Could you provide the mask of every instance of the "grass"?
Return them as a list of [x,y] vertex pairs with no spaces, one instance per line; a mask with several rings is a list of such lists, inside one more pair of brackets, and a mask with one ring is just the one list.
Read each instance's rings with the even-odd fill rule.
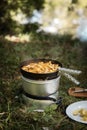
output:
[[[22,43],[20,39],[18,42],[12,41],[8,41],[4,36],[0,36],[0,88],[0,130],[42,130],[47,129],[43,127],[49,127],[49,130],[59,130],[57,129],[64,130],[66,127],[66,130],[87,130],[87,128],[85,124],[83,124],[73,121],[66,116],[65,111],[66,106],[73,102],[81,100],[86,100],[87,98],[76,98],[68,95],[67,91],[69,90],[67,89],[76,85],[64,77],[62,76],[60,84],[59,93],[62,98],[63,98],[62,105],[63,106],[59,106],[55,111],[54,108],[48,107],[46,109],[43,113],[39,113],[32,111],[32,109],[26,106],[22,98],[21,89],[22,84],[21,81],[21,76],[19,68],[21,61],[26,60],[32,58],[49,58],[54,59],[60,61],[63,65],[64,67],[69,68],[82,70],[82,74],[78,76],[74,76],[81,82],[81,87],[87,88],[87,55],[86,51],[87,47],[87,43],[83,43],[81,42],[77,39],[73,39],[72,36],[68,35],[64,35],[62,36],[46,34],[40,33],[42,34],[29,33],[31,34],[27,34],[27,38],[29,35],[29,41],[23,41]],[[20,38],[21,39],[22,35]]]

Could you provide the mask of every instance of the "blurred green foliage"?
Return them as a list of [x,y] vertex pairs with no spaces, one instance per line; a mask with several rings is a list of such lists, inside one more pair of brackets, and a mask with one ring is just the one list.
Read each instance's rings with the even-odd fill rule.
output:
[[13,34],[18,32],[19,30],[19,32],[23,29],[25,28],[21,26],[23,25],[19,25],[17,22],[13,21],[12,17],[10,13],[12,11],[16,13],[17,13],[18,9],[19,9],[24,13],[29,16],[31,15],[33,10],[36,9],[38,10],[43,7],[43,4],[44,0],[36,0],[38,1],[32,0],[23,0],[25,1],[21,0],[14,0],[16,1],[12,0],[1,0],[0,3],[0,34],[9,33]]
[[[25,1],[21,0],[1,0],[0,3],[0,34],[7,34],[5,33],[16,34],[26,32],[30,32],[30,30],[36,30],[38,28],[38,24],[35,23],[35,25],[33,24],[22,25],[15,21],[12,17],[11,12],[15,13],[16,16],[18,12],[19,9],[23,14],[24,14],[29,17],[30,16],[32,16],[32,11],[33,13],[34,9],[38,9],[37,10],[43,9],[43,13],[44,15],[43,19],[44,21],[43,20],[44,25],[45,25],[50,22],[50,19],[54,19],[52,18],[56,17],[56,14],[59,16],[57,9],[60,8],[60,10],[63,9],[61,13],[64,11],[65,8],[65,14],[68,11],[72,11],[74,14],[75,9],[84,8],[86,8],[87,4],[87,0],[81,1],[83,0],[63,0],[65,1],[57,0],[54,1],[50,0],[23,0]],[[71,13],[69,16],[71,17]],[[54,12],[57,11],[56,13]]]
[[[33,30],[33,31],[37,29],[38,28],[38,24],[37,23],[33,24],[27,23],[29,24],[23,25],[18,23],[17,21],[13,20],[11,13],[15,13],[13,14],[17,15],[19,10],[27,17],[32,16],[32,12],[36,9],[38,10],[43,9],[43,26],[44,26],[50,23],[50,22],[53,18],[62,16],[62,15],[64,15],[65,19],[70,19],[68,20],[73,19],[70,17],[74,17],[78,14],[75,14],[76,9],[80,9],[80,8],[82,9],[83,8],[87,10],[86,5],[87,7],[87,1],[85,0],[84,1],[80,0],[63,0],[65,1],[58,0],[52,1],[54,0],[14,0],[16,1],[12,0],[1,0],[0,3],[0,34],[8,34],[6,33],[15,34],[29,32],[31,31],[29,30]],[[58,8],[59,8],[61,12],[62,9],[61,15],[59,14],[61,13],[58,13]],[[65,13],[63,14],[63,10]],[[66,18],[65,16],[66,14]],[[71,24],[71,21],[70,22]]]

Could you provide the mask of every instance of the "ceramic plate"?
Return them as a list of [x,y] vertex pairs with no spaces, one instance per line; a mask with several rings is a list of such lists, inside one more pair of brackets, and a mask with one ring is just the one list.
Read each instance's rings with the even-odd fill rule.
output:
[[87,121],[83,121],[81,116],[77,115],[78,116],[73,115],[73,112],[76,110],[82,109],[82,108],[87,110],[87,100],[85,101],[81,101],[70,104],[66,109],[66,113],[68,117],[78,122],[87,124]]

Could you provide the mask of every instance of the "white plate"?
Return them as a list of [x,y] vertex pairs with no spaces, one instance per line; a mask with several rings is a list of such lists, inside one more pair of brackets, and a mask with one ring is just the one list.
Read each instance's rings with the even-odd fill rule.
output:
[[66,109],[66,113],[68,117],[78,122],[87,124],[87,121],[83,121],[81,117],[79,115],[75,116],[73,114],[74,111],[80,109],[84,108],[85,109],[87,110],[87,100],[85,101],[80,101],[70,104]]

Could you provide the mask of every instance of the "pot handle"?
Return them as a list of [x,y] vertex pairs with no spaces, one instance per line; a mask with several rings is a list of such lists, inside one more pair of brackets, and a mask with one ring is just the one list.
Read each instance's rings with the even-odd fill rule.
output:
[[49,105],[50,106],[55,104],[57,108],[62,105],[62,99],[63,101],[62,97],[59,97],[59,98],[54,101],[54,102]]
[[60,73],[64,73],[77,74],[78,75],[82,73],[83,72],[79,70],[75,70],[66,68],[59,67],[59,71]]
[[81,84],[80,83],[79,81],[74,78],[74,77],[67,73],[63,73],[64,76],[73,82],[77,85]]
[[57,101],[55,102],[57,105],[61,105],[62,103],[62,97],[59,97]]

